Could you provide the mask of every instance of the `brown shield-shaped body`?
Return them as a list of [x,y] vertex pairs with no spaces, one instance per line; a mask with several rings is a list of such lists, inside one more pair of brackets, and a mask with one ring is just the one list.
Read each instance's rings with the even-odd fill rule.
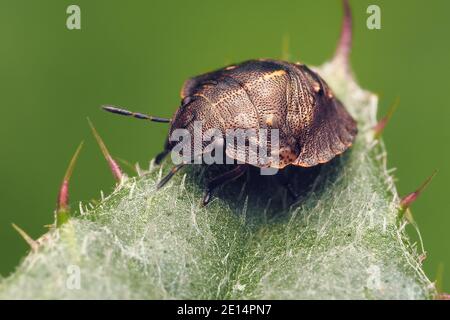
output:
[[[265,166],[282,168],[290,164],[304,167],[308,167],[327,162],[347,149],[352,143],[357,133],[356,123],[322,78],[304,65],[272,60],[251,60],[192,78],[186,81],[181,91],[182,105],[176,112],[172,120],[170,135],[175,129],[182,128],[193,130],[193,121],[202,121],[203,131],[214,128],[220,130],[223,134],[230,129],[253,129],[257,132],[262,129],[279,129],[279,146],[278,151]],[[227,142],[225,152],[231,158],[255,165],[248,160],[248,151]]]

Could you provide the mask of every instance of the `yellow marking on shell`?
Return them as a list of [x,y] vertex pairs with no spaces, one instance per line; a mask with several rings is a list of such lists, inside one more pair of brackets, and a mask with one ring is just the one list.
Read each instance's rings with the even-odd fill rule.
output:
[[263,77],[264,80],[266,80],[276,77],[281,76],[286,74],[286,71],[284,70],[279,70],[275,71],[269,74],[265,74]]
[[274,116],[275,115],[271,114],[269,115],[268,115],[265,121],[265,122],[268,126],[272,126],[273,124]]
[[276,151],[272,151],[272,157],[277,157],[278,161],[275,163],[272,162],[270,165],[271,167],[282,168],[293,163],[297,158],[299,156],[289,147],[286,147],[279,149]]
[[193,96],[204,98],[209,104],[214,105],[214,103],[212,103],[210,99],[203,94],[199,93],[195,93]]
[[225,70],[232,70],[238,67],[236,65],[232,65],[227,67],[226,66]]

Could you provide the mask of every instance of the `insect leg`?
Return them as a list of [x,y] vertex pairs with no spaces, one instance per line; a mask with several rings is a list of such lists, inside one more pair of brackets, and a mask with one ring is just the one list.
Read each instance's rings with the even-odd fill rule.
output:
[[277,176],[279,180],[279,181],[286,189],[289,195],[294,199],[298,199],[299,197],[298,193],[296,192],[294,187],[293,186],[290,182],[288,178],[282,173],[284,172],[280,172]]
[[164,146],[163,152],[162,150],[155,158],[155,162],[158,166],[166,156],[170,153],[171,149],[168,138],[166,140]]
[[238,178],[244,174],[248,168],[248,165],[242,164],[238,164],[235,168],[213,179],[208,182],[206,188],[202,202],[203,207],[210,202],[213,191],[218,187],[226,183],[234,180]]
[[178,165],[177,165],[173,167],[169,173],[164,177],[163,176],[162,180],[158,183],[157,188],[158,189],[162,188],[173,176],[175,174],[186,164],[183,163]]
[[162,151],[156,155],[155,160],[155,162],[158,166],[162,161],[167,155],[170,151],[167,149],[166,149]]

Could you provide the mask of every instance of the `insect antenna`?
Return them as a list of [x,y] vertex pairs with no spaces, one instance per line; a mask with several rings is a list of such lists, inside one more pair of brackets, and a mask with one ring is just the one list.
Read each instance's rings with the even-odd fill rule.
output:
[[183,163],[173,167],[169,173],[164,177],[162,179],[158,184],[157,187],[157,189],[159,189],[163,187],[180,169],[186,165],[187,164]]
[[155,122],[163,123],[167,123],[171,122],[171,119],[158,117],[154,117],[146,114],[135,112],[134,112],[109,105],[105,105],[101,107],[105,111],[120,115],[133,117],[138,119],[149,120]]

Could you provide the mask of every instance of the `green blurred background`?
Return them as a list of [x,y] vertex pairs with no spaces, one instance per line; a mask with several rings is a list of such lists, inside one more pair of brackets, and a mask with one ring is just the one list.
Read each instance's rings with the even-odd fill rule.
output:
[[[92,119],[114,156],[144,166],[161,148],[167,127],[163,124],[154,124],[111,116],[99,110],[99,105],[106,103],[116,104],[160,116],[170,116],[179,103],[179,91],[184,79],[230,63],[252,58],[266,57],[281,58],[283,37],[289,36],[291,59],[317,65],[329,58],[333,52],[340,29],[341,6],[338,0],[278,1],[199,0],[195,1],[126,1],[0,0],[0,148],[1,152],[0,233],[0,273],[5,276],[12,272],[27,250],[25,243],[11,227],[13,221],[35,238],[45,231],[44,225],[52,222],[57,190],[70,158],[81,139],[86,141],[71,184],[72,205],[76,207],[79,201],[98,198],[100,190],[110,191],[114,182],[87,125],[86,117]],[[385,139],[389,152],[389,166],[399,168],[396,172],[400,194],[411,192],[435,169],[440,170],[434,181],[412,209],[420,228],[428,256],[424,268],[431,279],[443,278],[443,288],[450,292],[450,254],[447,244],[450,227],[450,208],[447,182],[450,178],[450,160],[449,137],[450,109],[448,105],[450,64],[450,44],[448,40],[450,1],[399,1],[353,0],[354,28],[353,67],[362,86],[381,95],[379,116],[384,114],[396,97],[400,97],[400,107],[386,130]],[[382,30],[368,30],[366,26],[368,4],[379,4],[382,14]],[[72,3],[81,7],[82,30],[66,29],[66,9]]]

